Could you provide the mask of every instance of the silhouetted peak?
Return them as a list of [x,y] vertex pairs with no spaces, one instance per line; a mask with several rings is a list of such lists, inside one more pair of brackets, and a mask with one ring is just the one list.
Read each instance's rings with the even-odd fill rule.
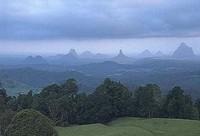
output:
[[142,52],[144,53],[153,55],[152,54],[148,49],[147,49]]
[[182,42],[179,47],[180,48],[189,48],[187,47],[191,48],[192,47],[187,46],[186,43]]
[[75,49],[70,49],[69,53],[67,54],[75,57],[79,56],[78,55]]
[[120,49],[118,56],[121,57],[125,57],[125,56],[122,50]]
[[122,64],[131,63],[133,61],[132,58],[129,57],[125,55],[124,54],[122,50],[120,50],[118,55],[116,57],[112,58],[112,61]]
[[155,56],[164,56],[164,55],[161,51],[157,51],[159,52],[156,52]]
[[193,50],[192,47],[187,46],[187,44],[183,42],[183,44],[182,42],[178,48],[177,48],[173,54],[173,57],[178,58],[188,58],[196,56],[195,55]]
[[123,54],[123,50],[122,52],[121,48],[119,54]]
[[151,52],[147,49],[145,50],[140,54],[139,53],[139,57],[152,57],[153,56]]

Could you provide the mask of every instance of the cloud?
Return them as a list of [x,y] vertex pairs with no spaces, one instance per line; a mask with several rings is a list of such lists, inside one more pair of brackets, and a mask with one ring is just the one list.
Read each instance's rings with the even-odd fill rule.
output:
[[0,14],[0,39],[19,39],[23,40],[30,39],[102,39],[125,38],[157,37],[187,37],[200,36],[200,7],[199,9],[200,1],[198,0],[155,0],[100,0],[102,1],[96,0],[43,0],[0,0],[2,6]]

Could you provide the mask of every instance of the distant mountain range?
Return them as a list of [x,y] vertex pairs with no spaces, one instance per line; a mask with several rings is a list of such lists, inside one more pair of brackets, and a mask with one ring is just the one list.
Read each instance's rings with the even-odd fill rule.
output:
[[34,56],[36,57],[31,56],[27,57],[23,62],[23,64],[45,64],[50,63],[48,64],[65,65],[80,65],[92,63],[97,63],[107,61],[111,61],[116,62],[122,64],[129,64],[133,63],[136,59],[153,58],[165,58],[184,59],[193,59],[198,57],[194,54],[194,53],[193,49],[185,44],[186,43],[181,43],[179,47],[176,49],[172,55],[173,56],[166,55],[160,51],[159,51],[154,54],[150,51],[147,49],[145,50],[141,53],[134,57],[129,57],[124,54],[122,50],[120,50],[117,56],[112,57],[105,54],[101,54],[99,53],[95,54],[89,51],[86,51],[80,54],[77,53],[75,49],[71,49],[67,54],[60,54],[58,55],[45,58],[44,58],[41,56]]
[[160,51],[152,54],[149,50],[145,50],[136,57],[129,57],[124,54],[121,49],[117,55],[113,57],[103,54],[95,54],[89,51],[83,52],[82,54],[78,54],[75,49],[71,49],[67,54],[61,54],[49,57],[35,56],[29,56],[26,58],[23,57],[20,62],[12,64],[0,64],[0,83],[7,89],[9,94],[15,95],[22,91],[26,92],[31,89],[36,90],[40,90],[40,88],[52,83],[60,83],[69,78],[74,78],[78,80],[80,90],[84,92],[90,92],[94,90],[97,85],[101,83],[104,78],[108,77],[118,81],[122,82],[130,88],[134,88],[140,85],[151,83],[155,83],[161,86],[164,91],[168,91],[173,87],[178,85],[183,87],[186,91],[194,96],[200,96],[199,88],[200,78],[200,62],[198,56],[195,55],[193,49],[185,44],[186,43],[181,43],[179,47],[174,51],[173,55],[169,56],[165,55]]

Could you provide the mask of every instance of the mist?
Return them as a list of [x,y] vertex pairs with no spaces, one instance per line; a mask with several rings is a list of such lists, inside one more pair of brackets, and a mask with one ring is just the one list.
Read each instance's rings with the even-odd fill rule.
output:
[[28,40],[22,41],[18,40],[12,41],[0,41],[0,51],[1,55],[45,55],[66,54],[72,48],[76,50],[79,54],[85,51],[90,51],[94,53],[102,53],[111,55],[115,55],[120,51],[118,50],[122,49],[124,53],[130,56],[135,55],[147,49],[154,53],[158,51],[164,52],[162,53],[171,55],[173,51],[179,46],[181,42],[185,42],[188,46],[192,47],[196,55],[200,54],[200,38],[198,37],[193,37],[187,38],[189,37],[185,38],[149,38],[115,39],[108,39],[78,40]]

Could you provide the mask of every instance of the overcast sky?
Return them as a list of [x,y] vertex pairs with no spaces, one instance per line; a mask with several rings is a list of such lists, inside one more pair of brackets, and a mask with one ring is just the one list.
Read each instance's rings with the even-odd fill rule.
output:
[[148,48],[155,52],[158,50],[169,53],[177,47],[179,43],[183,41],[187,43],[195,49],[195,52],[200,53],[200,0],[0,0],[0,52],[5,53],[60,53],[67,52],[69,48],[74,48],[81,52],[84,50],[92,50],[96,52],[114,53],[121,48],[126,52],[130,54]]

